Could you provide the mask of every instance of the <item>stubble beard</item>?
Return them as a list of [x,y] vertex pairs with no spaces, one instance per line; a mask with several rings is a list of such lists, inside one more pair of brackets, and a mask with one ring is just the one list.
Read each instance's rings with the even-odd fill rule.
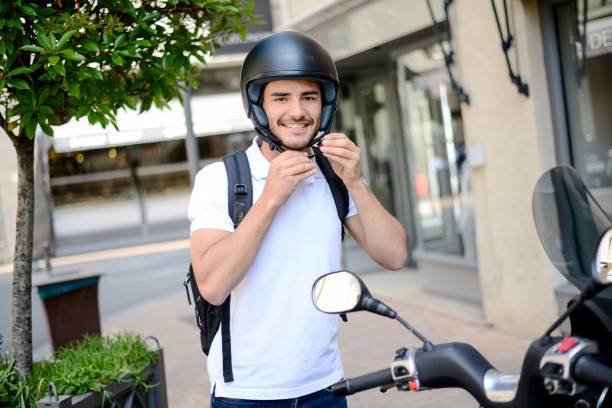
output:
[[[311,134],[309,138],[304,142],[294,141],[287,141],[282,138],[277,134],[271,130],[272,134],[281,141],[282,147],[288,150],[292,150],[299,151],[307,149],[310,145],[312,141],[318,133],[318,125],[312,121],[312,125],[314,125],[314,129]],[[282,126],[280,122],[276,124],[279,130]]]

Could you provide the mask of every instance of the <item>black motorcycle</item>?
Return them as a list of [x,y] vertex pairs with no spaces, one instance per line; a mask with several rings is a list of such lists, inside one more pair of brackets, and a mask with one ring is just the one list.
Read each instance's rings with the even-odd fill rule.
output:
[[[525,356],[520,374],[505,374],[498,371],[471,345],[463,343],[433,344],[389,307],[373,297],[359,277],[348,271],[333,272],[318,279],[313,285],[312,298],[316,308],[327,313],[342,313],[364,310],[398,320],[424,343],[421,348],[400,348],[387,368],[361,376],[344,380],[334,385],[333,390],[336,395],[349,395],[376,387],[384,391],[395,387],[402,391],[418,391],[428,389],[460,387],[470,393],[483,408],[575,407],[579,408],[612,407],[612,397],[607,397],[612,382],[612,287],[612,229],[612,222],[571,167],[556,167],[542,175],[535,186],[533,197],[533,214],[538,234],[548,256],[557,269],[580,290],[580,294],[570,301],[567,309],[540,338],[532,342]],[[553,331],[569,317],[572,333],[564,337],[553,335]]]

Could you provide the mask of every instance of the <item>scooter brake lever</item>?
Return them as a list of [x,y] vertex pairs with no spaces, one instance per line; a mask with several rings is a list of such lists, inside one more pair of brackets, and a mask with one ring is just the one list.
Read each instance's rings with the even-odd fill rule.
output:
[[390,389],[395,387],[397,385],[394,383],[390,383],[380,387],[380,392],[384,393]]

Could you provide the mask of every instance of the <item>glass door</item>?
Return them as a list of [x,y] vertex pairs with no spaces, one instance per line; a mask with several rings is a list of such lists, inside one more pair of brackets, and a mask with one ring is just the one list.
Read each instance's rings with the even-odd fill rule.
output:
[[391,121],[385,86],[384,77],[379,77],[372,79],[358,81],[356,85],[356,99],[361,115],[355,115],[355,135],[362,152],[362,171],[370,188],[384,207],[396,217],[396,212],[392,179],[392,155],[393,151]]
[[408,159],[412,174],[414,209],[418,236],[421,248],[427,251],[461,256],[476,261],[476,249],[474,211],[471,196],[470,173],[463,134],[459,100],[453,93],[437,46],[414,50],[398,58],[400,104],[402,109]]

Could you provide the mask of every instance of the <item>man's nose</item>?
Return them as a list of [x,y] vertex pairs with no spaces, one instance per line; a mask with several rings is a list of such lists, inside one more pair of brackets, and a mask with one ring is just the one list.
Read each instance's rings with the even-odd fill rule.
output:
[[298,99],[299,100],[294,100],[290,101],[289,106],[288,113],[291,118],[295,119],[299,119],[303,117],[304,115],[304,110],[300,100]]

